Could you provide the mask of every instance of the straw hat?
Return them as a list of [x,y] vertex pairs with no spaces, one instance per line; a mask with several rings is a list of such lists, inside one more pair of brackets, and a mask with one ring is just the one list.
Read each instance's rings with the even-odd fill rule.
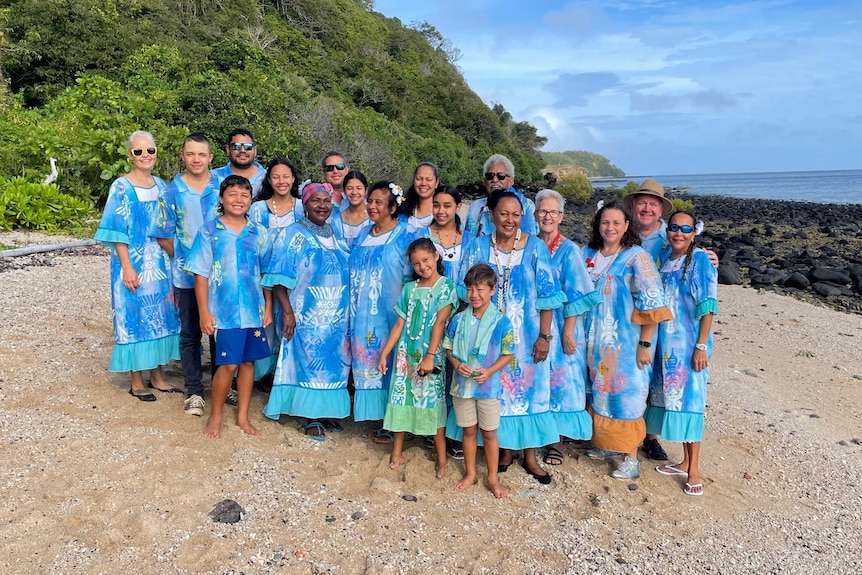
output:
[[652,179],[647,179],[640,185],[639,189],[623,198],[624,205],[628,208],[630,212],[634,211],[633,204],[637,195],[649,195],[657,197],[661,199],[663,205],[662,216],[665,217],[673,212],[673,206],[671,202],[665,195],[663,186],[658,182]]

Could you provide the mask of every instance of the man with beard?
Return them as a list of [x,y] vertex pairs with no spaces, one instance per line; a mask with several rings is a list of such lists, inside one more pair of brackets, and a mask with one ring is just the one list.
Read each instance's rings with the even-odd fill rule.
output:
[[248,129],[239,128],[232,131],[228,137],[225,149],[229,159],[229,164],[211,171],[220,182],[230,175],[237,175],[245,177],[252,183],[254,198],[260,190],[263,181],[266,175],[266,169],[256,161],[257,148],[252,134]]

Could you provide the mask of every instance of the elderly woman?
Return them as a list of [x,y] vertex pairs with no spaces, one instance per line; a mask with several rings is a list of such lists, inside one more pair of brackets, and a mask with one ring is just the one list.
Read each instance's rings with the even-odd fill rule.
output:
[[111,249],[111,296],[115,343],[109,367],[110,372],[131,372],[131,384],[129,394],[141,401],[151,402],[157,399],[143,384],[142,370],[151,370],[149,386],[163,392],[179,392],[165,381],[161,367],[173,359],[179,359],[179,318],[173,294],[169,258],[154,238],[149,236],[148,230],[157,213],[159,192],[165,188],[165,182],[151,174],[158,154],[153,135],[145,131],[134,131],[126,142],[127,155],[132,165],[131,171],[113,182],[95,238]]
[[271,288],[283,311],[281,347],[270,397],[263,410],[265,416],[276,420],[282,414],[309,419],[304,426],[305,434],[316,440],[324,440],[326,430],[339,431],[343,428],[337,420],[350,416],[350,399],[347,387],[350,363],[348,340],[348,289],[347,248],[335,235],[327,220],[332,212],[332,187],[328,184],[310,184],[303,187],[302,196],[305,217],[287,228],[275,238],[270,266],[263,279],[263,285]]
[[[502,391],[501,404],[501,418],[498,436],[501,449],[498,471],[505,472],[514,459],[511,450],[524,450],[523,469],[541,483],[549,484],[552,478],[538,463],[535,449],[556,442],[559,437],[554,418],[550,412],[550,366],[547,360],[554,337],[552,330],[553,310],[563,305],[564,296],[560,289],[548,249],[538,237],[521,232],[522,205],[517,195],[507,190],[491,194],[487,204],[496,231],[473,240],[462,256],[458,286],[460,299],[467,301],[463,279],[469,269],[477,263],[488,263],[497,273],[497,285],[491,302],[512,322],[515,344],[514,358],[501,372]],[[454,440],[461,440],[460,429],[449,426],[446,433]]]
[[436,165],[429,162],[422,162],[414,169],[413,183],[406,191],[404,201],[399,207],[399,220],[406,221],[410,230],[425,229],[432,223],[434,214],[433,207],[433,196],[439,185],[439,171]]
[[536,196],[536,217],[540,229],[539,236],[548,248],[552,258],[553,266],[566,300],[563,307],[555,309],[551,332],[554,336],[551,345],[549,358],[550,370],[550,409],[561,437],[554,444],[548,446],[544,461],[548,465],[559,465],[563,463],[562,437],[587,441],[592,435],[592,421],[586,409],[586,344],[584,326],[584,314],[601,301],[588,274],[580,248],[572,241],[564,237],[559,229],[564,218],[565,200],[558,192],[544,188]]
[[602,206],[594,216],[588,246],[584,251],[586,265],[593,284],[603,301],[587,315],[587,359],[591,381],[594,449],[586,454],[593,459],[606,459],[622,453],[625,458],[610,476],[622,480],[637,479],[641,473],[636,451],[646,432],[643,418],[652,371],[653,343],[657,324],[671,318],[658,272],[650,255],[639,246],[640,238],[631,223],[631,216],[622,203],[614,201]]
[[[406,257],[407,248],[415,236],[408,230],[407,223],[396,219],[396,212],[403,199],[403,192],[400,187],[383,180],[371,185],[366,206],[369,218],[373,223],[362,230],[355,241],[349,258],[350,280],[350,344],[355,391],[354,400],[354,420],[359,421],[383,421],[389,393],[388,381],[378,369],[381,353],[387,338],[398,317],[395,307],[402,290],[402,284],[410,280],[412,271]],[[371,437],[375,443],[392,443],[394,439],[390,432],[379,428]]]

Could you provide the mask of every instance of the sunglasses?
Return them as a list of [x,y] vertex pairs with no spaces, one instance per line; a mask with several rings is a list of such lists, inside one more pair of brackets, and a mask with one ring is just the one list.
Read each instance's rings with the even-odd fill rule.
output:
[[246,142],[246,143],[235,142],[230,144],[231,150],[236,151],[243,150],[247,151],[251,151],[255,146],[255,144]]
[[691,233],[694,229],[694,227],[689,225],[668,224],[668,228],[670,232],[676,232],[680,231],[685,234]]
[[485,181],[491,181],[496,178],[497,180],[502,181],[509,177],[509,175],[503,172],[498,172],[496,173],[490,172],[484,174]]
[[325,172],[331,172],[337,170],[344,170],[346,166],[345,167],[345,163],[336,163],[338,164],[325,165],[323,168]]
[[150,147],[143,149],[135,149],[130,152],[136,157],[141,157],[145,150],[149,155],[156,155],[157,151],[156,147]]

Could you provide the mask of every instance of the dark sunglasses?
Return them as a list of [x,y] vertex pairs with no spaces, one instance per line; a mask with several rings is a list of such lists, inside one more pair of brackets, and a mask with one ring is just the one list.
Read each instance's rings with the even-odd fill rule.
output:
[[674,232],[680,231],[685,234],[691,233],[694,229],[694,227],[687,225],[669,224],[668,227],[669,231]]
[[344,170],[346,166],[345,167],[345,163],[336,163],[338,164],[325,165],[324,168],[323,168],[325,172],[331,172],[335,170]]
[[255,146],[255,144],[246,142],[246,143],[235,142],[230,144],[230,148],[234,151],[238,151],[242,149],[247,151],[251,151]]
[[141,149],[136,149],[132,150],[132,154],[136,157],[138,157],[142,156],[143,152],[145,151],[151,156],[156,154],[158,150],[154,147],[147,147],[149,148]]
[[484,174],[485,181],[491,181],[495,178],[500,181],[502,181],[509,177],[509,175],[503,172],[498,172],[496,173],[490,172]]

